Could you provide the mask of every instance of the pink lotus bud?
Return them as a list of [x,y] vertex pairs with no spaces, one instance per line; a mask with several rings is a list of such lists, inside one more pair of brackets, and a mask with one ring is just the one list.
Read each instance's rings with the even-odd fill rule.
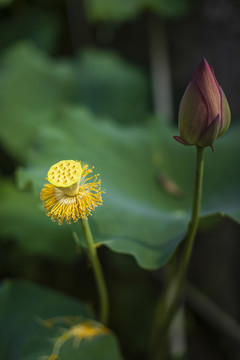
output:
[[202,147],[211,146],[213,149],[213,144],[215,140],[226,132],[230,124],[230,120],[231,116],[229,106],[227,100],[223,91],[219,85],[215,77],[212,69],[209,65],[205,58],[201,63],[195,72],[181,100],[179,108],[178,129],[179,127],[180,136],[173,136],[176,140],[185,145],[196,145]]

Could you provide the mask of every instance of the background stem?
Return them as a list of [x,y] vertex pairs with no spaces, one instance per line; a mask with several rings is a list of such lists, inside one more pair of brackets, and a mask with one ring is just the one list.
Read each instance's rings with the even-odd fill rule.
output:
[[169,55],[168,50],[167,33],[165,23],[163,19],[157,18],[152,15],[149,22],[150,50],[151,71],[153,91],[154,109],[155,114],[162,117],[166,121],[170,123],[173,119],[173,111],[172,88],[171,73]]
[[100,320],[103,324],[107,324],[108,320],[109,312],[109,304],[107,291],[100,262],[98,257],[90,227],[89,226],[88,220],[81,219],[81,224],[84,236],[86,241],[88,254],[90,260],[92,264],[96,282],[100,301],[100,317],[99,315]]

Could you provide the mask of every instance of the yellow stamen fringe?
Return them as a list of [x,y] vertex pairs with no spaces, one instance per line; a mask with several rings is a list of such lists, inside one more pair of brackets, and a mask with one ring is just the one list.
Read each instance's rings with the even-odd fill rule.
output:
[[[87,178],[85,177],[90,173],[92,173],[92,168],[88,169],[88,165],[84,165],[82,169],[81,177],[79,182],[79,186],[78,190],[76,194],[72,196],[66,194],[66,189],[61,188],[56,186],[52,184],[46,184],[42,190],[40,197],[46,210],[49,217],[51,217],[52,221],[57,221],[61,225],[64,220],[69,223],[72,221],[76,222],[81,218],[86,219],[97,206],[102,205],[102,194],[104,192],[101,188],[101,180],[96,178],[99,176],[97,175]],[[92,180],[91,183],[87,181]]]

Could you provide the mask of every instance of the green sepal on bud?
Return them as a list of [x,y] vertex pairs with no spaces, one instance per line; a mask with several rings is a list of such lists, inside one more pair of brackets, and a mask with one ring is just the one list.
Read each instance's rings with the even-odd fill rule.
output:
[[226,132],[230,124],[231,117],[230,110],[225,94],[219,85],[215,77],[212,69],[204,58],[195,72],[181,100],[179,108],[178,125],[180,136],[173,136],[176,140],[185,145],[195,145],[202,147],[213,146],[214,141]]

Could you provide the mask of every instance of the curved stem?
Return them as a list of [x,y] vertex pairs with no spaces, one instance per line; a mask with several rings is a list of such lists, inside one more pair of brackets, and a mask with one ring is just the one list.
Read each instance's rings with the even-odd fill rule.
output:
[[100,320],[103,324],[107,324],[108,320],[109,310],[109,304],[107,291],[103,275],[102,269],[97,253],[90,227],[89,226],[88,220],[81,219],[81,224],[84,236],[86,241],[88,254],[93,267],[96,282],[100,301],[100,317],[99,315]]
[[[200,147],[197,147],[196,169],[195,176],[195,180],[193,200],[192,209],[191,219],[189,225],[188,230],[184,238],[185,245],[183,251],[181,260],[180,269],[178,269],[178,274],[176,278],[176,283],[173,297],[171,302],[166,312],[166,316],[161,318],[160,323],[157,317],[155,323],[152,341],[153,352],[155,347],[157,348],[160,333],[166,341],[169,328],[175,316],[179,306],[182,297],[187,269],[192,252],[195,237],[197,230],[198,225],[201,202],[202,194],[202,186],[204,163],[204,148]],[[170,288],[168,283],[166,290],[160,300],[157,306],[157,314],[161,314],[162,310],[163,299],[166,298]]]
[[204,165],[204,148],[200,147],[197,147],[196,171],[195,176],[194,194],[193,198],[192,213],[190,222],[189,227],[187,233],[185,237],[185,244],[182,256],[182,258],[177,281],[177,286],[174,298],[171,306],[169,310],[166,323],[165,328],[168,329],[175,314],[179,304],[183,291],[184,283],[187,270],[189,262],[192,252],[194,241],[197,230],[198,225],[201,202],[202,194],[202,185]]

